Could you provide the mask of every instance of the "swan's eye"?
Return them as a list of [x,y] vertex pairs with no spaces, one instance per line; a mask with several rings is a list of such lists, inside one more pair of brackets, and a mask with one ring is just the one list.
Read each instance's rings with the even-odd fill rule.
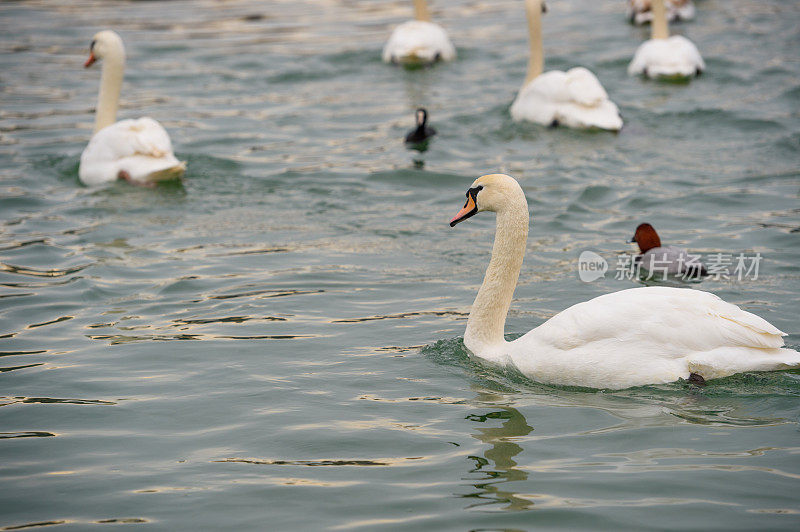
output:
[[484,187],[480,185],[479,186],[472,188],[469,189],[466,194],[467,198],[471,196],[474,200],[475,199],[479,191],[480,192]]
[[90,51],[93,51],[94,47],[96,43],[96,40],[93,40],[90,45]]

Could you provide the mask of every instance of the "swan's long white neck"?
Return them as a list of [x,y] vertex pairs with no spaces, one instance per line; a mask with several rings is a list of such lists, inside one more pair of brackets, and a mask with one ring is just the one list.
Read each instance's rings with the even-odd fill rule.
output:
[[669,37],[669,33],[667,15],[664,0],[652,0],[651,3],[652,16],[651,27],[651,39],[666,39]]
[[542,4],[542,0],[526,0],[526,8],[529,32],[530,48],[528,68],[525,84],[526,85],[542,73],[544,65],[544,54],[542,36],[542,26],[541,22]]
[[116,122],[116,118],[124,73],[125,57],[124,49],[120,48],[105,53],[102,59],[102,71],[94,129],[94,133]]
[[427,4],[427,0],[414,0],[415,19],[421,21],[430,22],[431,19]]
[[491,260],[471,310],[466,329],[464,340],[466,346],[474,353],[488,354],[504,344],[504,325],[518,279],[524,256],[529,224],[529,218],[526,200],[520,189],[520,197],[508,203],[502,211],[497,213],[496,231]]

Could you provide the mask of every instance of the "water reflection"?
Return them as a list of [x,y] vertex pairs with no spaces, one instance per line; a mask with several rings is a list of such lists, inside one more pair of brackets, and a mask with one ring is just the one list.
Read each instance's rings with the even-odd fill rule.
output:
[[[483,454],[483,457],[473,456],[468,457],[475,461],[475,467],[470,472],[484,475],[477,483],[471,484],[476,488],[475,492],[462,496],[466,498],[479,499],[466,508],[495,504],[507,504],[501,509],[514,511],[527,509],[533,506],[532,502],[516,495],[510,483],[527,480],[529,473],[516,467],[517,463],[512,459],[524,449],[515,442],[515,438],[526,436],[534,430],[527,422],[524,416],[515,408],[498,404],[504,397],[487,391],[478,391],[475,403],[484,403],[498,409],[487,414],[470,414],[466,419],[478,423],[490,425],[476,426],[477,431],[471,435],[483,443],[491,445]],[[494,420],[502,420],[502,425],[498,427],[492,426]]]

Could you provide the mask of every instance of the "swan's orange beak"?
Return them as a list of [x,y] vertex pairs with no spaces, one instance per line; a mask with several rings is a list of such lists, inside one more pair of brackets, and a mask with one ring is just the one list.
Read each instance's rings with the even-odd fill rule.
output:
[[93,53],[94,52],[90,52],[90,55],[86,62],[85,61],[84,67],[87,68],[91,66],[96,60],[96,58]]
[[474,197],[471,193],[472,189],[467,192],[467,200],[463,208],[452,218],[450,222],[450,226],[453,227],[458,223],[464,220],[477,213],[477,208]]

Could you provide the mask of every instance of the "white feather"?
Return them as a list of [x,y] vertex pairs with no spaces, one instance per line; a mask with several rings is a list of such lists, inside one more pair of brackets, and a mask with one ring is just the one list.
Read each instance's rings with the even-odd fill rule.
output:
[[678,34],[665,39],[651,39],[642,43],[636,51],[633,59],[628,68],[628,74],[633,75],[643,74],[651,78],[672,77],[692,77],[705,70],[705,64],[696,46],[688,39]]
[[431,22],[416,20],[412,20],[404,23],[395,28],[383,50],[382,57],[384,62],[413,62],[430,63],[437,60],[450,61],[456,57],[456,51],[446,32],[440,25]]
[[530,121],[548,126],[555,122],[569,127],[586,129],[595,128],[610,130],[618,130],[622,128],[623,123],[617,107],[610,99],[597,78],[587,68],[577,67],[566,72],[558,71],[549,71],[538,76],[521,89],[511,107],[512,118],[516,121]]
[[81,156],[79,175],[82,182],[88,185],[96,185],[118,180],[121,171],[127,173],[131,180],[140,183],[146,183],[166,170],[172,170],[179,175],[183,173],[184,165],[174,156],[170,139],[164,128],[152,118],[144,118],[122,120],[100,130],[91,139]]

